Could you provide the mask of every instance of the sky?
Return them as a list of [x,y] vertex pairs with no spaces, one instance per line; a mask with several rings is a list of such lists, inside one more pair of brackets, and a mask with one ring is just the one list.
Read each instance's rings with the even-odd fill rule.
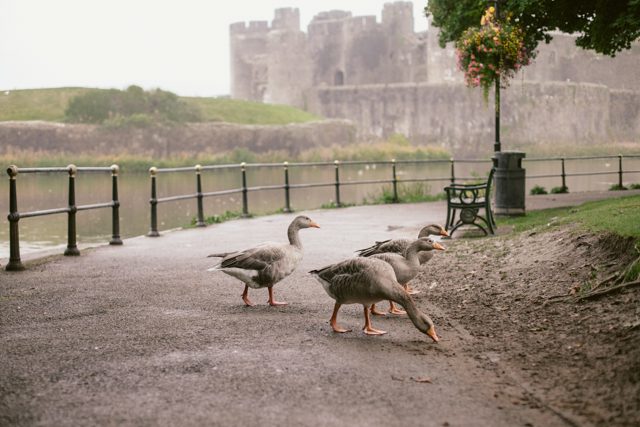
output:
[[[228,95],[230,91],[229,24],[243,21],[272,21],[275,8],[292,7],[300,9],[301,28],[305,33],[308,24],[316,13],[331,10],[344,10],[352,12],[353,16],[376,15],[378,22],[385,1],[377,0],[179,0],[0,0],[0,90],[70,87],[87,87],[123,89],[133,84],[149,89],[159,88],[173,92],[181,96],[197,96],[206,97]],[[422,13],[426,0],[414,3],[415,32],[427,30],[427,22]]]

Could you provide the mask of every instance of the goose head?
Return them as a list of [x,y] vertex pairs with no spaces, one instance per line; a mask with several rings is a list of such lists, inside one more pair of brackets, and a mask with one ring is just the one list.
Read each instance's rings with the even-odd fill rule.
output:
[[418,330],[427,335],[436,342],[439,342],[439,339],[436,334],[433,322],[430,317],[423,313],[419,312],[412,321]]
[[296,217],[292,223],[296,228],[301,229],[314,227],[316,228],[320,228],[320,226],[307,216],[302,215],[297,217]]
[[445,250],[445,248],[435,241],[430,238],[426,237],[421,237],[414,242],[411,246],[416,246],[416,250],[420,251],[441,250]]
[[441,225],[435,224],[430,224],[421,229],[419,233],[419,238],[423,237],[427,237],[431,235],[438,235],[449,236],[449,234]]

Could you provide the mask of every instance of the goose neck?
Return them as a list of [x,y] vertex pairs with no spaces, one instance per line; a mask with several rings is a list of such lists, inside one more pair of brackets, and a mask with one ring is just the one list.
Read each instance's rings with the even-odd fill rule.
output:
[[288,236],[289,242],[290,244],[299,248],[302,248],[302,243],[299,236],[299,231],[300,229],[298,225],[294,223],[293,223],[289,226],[288,231]]

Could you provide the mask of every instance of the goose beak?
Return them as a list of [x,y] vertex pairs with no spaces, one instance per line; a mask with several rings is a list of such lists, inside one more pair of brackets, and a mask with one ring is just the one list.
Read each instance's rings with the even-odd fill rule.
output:
[[311,221],[311,227],[320,228],[321,228],[318,224],[313,221]]
[[450,237],[450,234],[443,228],[442,227],[441,232],[440,234],[445,236]]
[[443,250],[443,251],[446,249],[437,242],[434,242],[434,249]]
[[439,340],[435,332],[435,330],[433,326],[425,333],[429,336],[436,342],[439,342]]

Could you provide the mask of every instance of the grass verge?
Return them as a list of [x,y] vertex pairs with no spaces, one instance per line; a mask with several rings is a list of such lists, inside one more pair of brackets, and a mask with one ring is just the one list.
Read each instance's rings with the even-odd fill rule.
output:
[[519,232],[525,231],[540,227],[549,227],[575,223],[580,224],[576,231],[587,231],[591,233],[610,232],[624,238],[632,238],[640,244],[640,195],[596,201],[587,202],[577,207],[564,207],[547,209],[536,211],[528,211],[526,217],[503,219],[496,220],[498,226],[505,225],[514,226],[514,231]]

